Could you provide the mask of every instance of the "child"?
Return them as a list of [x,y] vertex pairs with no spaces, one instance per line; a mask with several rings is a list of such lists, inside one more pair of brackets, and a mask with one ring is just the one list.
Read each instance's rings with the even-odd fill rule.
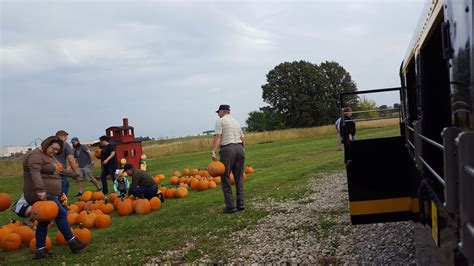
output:
[[23,193],[20,198],[16,203],[12,205],[11,210],[11,211],[15,212],[18,216],[25,219],[24,223],[32,228],[34,220],[32,216],[31,217],[31,212],[32,206],[28,204],[28,203],[24,197]]
[[117,169],[115,174],[116,178],[114,182],[114,190],[116,194],[120,197],[125,198],[128,193],[130,186],[130,184],[128,180],[124,175],[121,169]]

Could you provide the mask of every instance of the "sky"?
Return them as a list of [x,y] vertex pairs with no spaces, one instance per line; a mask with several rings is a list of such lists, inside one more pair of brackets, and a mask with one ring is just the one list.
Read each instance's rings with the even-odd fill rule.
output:
[[[127,117],[137,136],[147,136],[157,138],[195,135],[214,128],[217,117],[215,112],[220,104],[230,104],[232,114],[244,127],[248,113],[268,104],[262,101],[262,86],[266,81],[266,74],[279,63],[303,60],[317,64],[326,61],[336,61],[348,71],[360,90],[400,86],[398,71],[424,6],[424,1],[357,1],[104,1],[0,1],[1,21],[0,52],[0,146],[28,145],[37,138],[43,139],[62,128],[82,140],[95,140],[104,133],[107,127],[122,124],[122,118]],[[378,105],[398,102],[396,93],[372,98]]]

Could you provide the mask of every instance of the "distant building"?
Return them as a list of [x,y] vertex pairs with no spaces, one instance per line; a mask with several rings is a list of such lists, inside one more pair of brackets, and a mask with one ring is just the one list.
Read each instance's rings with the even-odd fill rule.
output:
[[203,131],[202,134],[207,135],[214,135],[215,131],[216,130],[209,130],[207,131]]
[[30,150],[34,149],[36,147],[28,146],[9,146],[5,147],[0,147],[0,157],[9,157],[22,154],[25,154]]

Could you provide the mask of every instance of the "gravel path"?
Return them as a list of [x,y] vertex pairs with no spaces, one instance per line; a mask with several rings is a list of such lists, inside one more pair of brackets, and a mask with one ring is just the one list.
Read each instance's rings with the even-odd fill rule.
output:
[[[253,208],[267,209],[271,213],[256,224],[234,233],[229,238],[229,243],[237,243],[234,249],[237,253],[229,254],[227,258],[219,261],[212,261],[204,256],[194,263],[215,263],[248,264],[262,263],[295,264],[354,264],[416,264],[415,255],[415,247],[413,238],[414,224],[407,222],[351,226],[348,211],[348,202],[346,178],[344,173],[335,173],[313,178],[309,182],[310,192],[302,199],[279,202],[268,199],[253,203]],[[173,261],[172,251],[168,251],[166,256],[150,262],[165,262]]]

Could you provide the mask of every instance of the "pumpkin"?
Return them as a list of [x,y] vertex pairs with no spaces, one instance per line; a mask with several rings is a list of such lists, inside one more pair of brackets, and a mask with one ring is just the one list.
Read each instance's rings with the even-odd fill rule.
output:
[[87,211],[82,211],[79,215],[77,219],[77,222],[81,224],[82,224],[82,226],[89,229],[94,227],[95,223],[95,220],[97,216],[97,214]]
[[[36,249],[36,239],[34,238],[30,241],[29,245],[30,251],[33,253],[35,253]],[[49,236],[46,236],[46,240],[45,245],[46,249],[49,250],[52,248],[52,242]]]
[[180,186],[181,187],[185,187],[187,190],[189,188],[188,184],[184,183],[180,183],[179,187]]
[[183,169],[183,176],[187,176],[191,174],[190,168],[189,170],[187,167]]
[[160,177],[156,176],[152,178],[154,179],[153,180],[156,185],[158,185],[161,181]]
[[56,245],[63,245],[67,244],[67,241],[65,239],[63,234],[59,231],[56,234],[55,238],[56,242]]
[[197,185],[197,190],[200,191],[204,191],[208,189],[208,181],[206,179],[202,179],[204,180],[199,181]]
[[0,243],[1,246],[4,251],[10,251],[19,249],[21,247],[22,241],[20,235],[16,233],[11,233],[3,237],[2,241]]
[[199,169],[196,168],[192,168],[194,169],[191,169],[191,174],[193,175],[197,175],[199,173]]
[[197,189],[198,183],[199,183],[199,179],[198,178],[194,178],[191,182],[191,189],[193,190]]
[[44,222],[53,220],[58,214],[59,210],[58,206],[55,201],[51,201],[47,200],[49,201],[38,201],[33,204],[31,211],[31,216],[35,219],[41,222]]
[[171,189],[167,189],[165,193],[164,192],[165,198],[173,198],[176,190],[175,188],[169,188]]
[[99,215],[103,215],[104,214],[100,209],[96,209],[90,212],[93,213],[99,216]]
[[86,210],[90,210],[90,211],[98,209],[100,207],[98,203],[96,202],[87,202],[84,208]]
[[185,183],[186,182],[186,178],[184,177],[180,177],[178,180],[177,184]]
[[13,230],[11,228],[7,227],[4,227],[0,228],[0,242],[1,244],[1,240],[4,239],[2,238],[9,234],[13,232]]
[[179,179],[178,176],[172,176],[170,179],[170,184],[172,185],[177,184]]
[[110,204],[112,203],[108,203],[101,206],[100,210],[105,214],[109,214],[113,212],[114,210],[114,205]]
[[80,227],[73,230],[73,235],[79,239],[80,241],[85,243],[88,244],[91,242],[92,238],[91,233],[89,229],[85,228],[81,225],[80,226]]
[[30,242],[35,236],[35,231],[28,226],[17,226],[13,231],[13,232],[18,234],[19,235],[21,239],[23,244],[28,245]]
[[95,227],[98,228],[105,228],[109,226],[111,222],[111,219],[109,215],[105,214],[101,215],[99,215],[95,220]]
[[246,175],[247,174],[250,174],[254,172],[254,171],[253,167],[249,166],[247,166],[245,170]]
[[105,198],[105,196],[103,192],[101,191],[96,191],[98,192],[93,192],[92,199],[93,200],[97,201],[100,200],[104,200]]
[[167,187],[166,186],[162,186],[158,189],[164,194],[165,194],[167,190]]
[[19,221],[11,220],[11,222],[7,224],[2,226],[2,228],[8,228],[12,230],[12,233],[15,229],[16,228],[21,225],[21,222]]
[[113,192],[109,194],[108,197],[109,202],[112,202],[112,204],[115,200],[116,198],[117,200],[118,196],[115,192]]
[[171,175],[173,176],[180,177],[181,175],[182,174],[178,171],[177,170],[173,171]]
[[209,189],[213,189],[217,187],[217,185],[213,180],[208,182],[208,187]]
[[212,177],[221,176],[225,173],[225,166],[222,162],[215,160],[217,161],[211,161],[213,162],[209,163],[207,168],[209,173]]
[[96,149],[95,152],[95,156],[97,159],[101,159],[101,149]]
[[137,203],[134,208],[135,213],[139,215],[146,215],[150,213],[151,211],[151,207],[150,202],[146,199],[139,199]]
[[165,175],[163,174],[158,174],[157,176],[159,177],[161,181],[165,180]]
[[221,176],[216,176],[218,177],[214,177],[213,180],[216,184],[217,185],[221,184]]
[[82,211],[84,209],[86,202],[82,201],[78,201],[75,203],[73,203],[79,207],[79,209],[78,213]]
[[85,202],[90,201],[92,200],[93,192],[89,191],[84,191],[86,192],[82,192],[84,193],[82,194],[80,199]]
[[72,204],[68,206],[69,211],[70,211],[78,213],[80,212],[80,210],[79,206],[75,204]]
[[127,216],[133,213],[133,211],[132,204],[127,200],[123,200],[123,199],[119,201],[117,205],[117,209],[119,216]]
[[67,220],[69,225],[73,225],[77,224],[79,214],[75,212],[71,211],[70,210],[67,214]]
[[151,209],[152,211],[159,210],[161,206],[161,201],[158,197],[154,197],[149,201],[150,203]]
[[176,189],[174,195],[175,198],[183,198],[187,196],[188,194],[188,192],[186,188],[184,187],[180,187]]
[[235,183],[234,175],[231,173],[229,177],[230,183],[232,185],[236,184]]
[[5,193],[0,193],[0,212],[1,212],[7,209],[11,206],[11,196],[9,194]]

